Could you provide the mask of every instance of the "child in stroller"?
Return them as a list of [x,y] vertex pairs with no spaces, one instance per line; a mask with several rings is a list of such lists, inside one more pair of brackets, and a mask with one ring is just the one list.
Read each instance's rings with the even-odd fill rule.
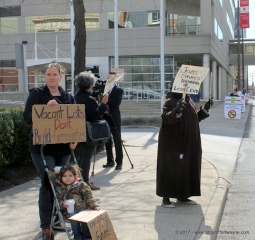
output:
[[[64,216],[69,217],[73,216],[77,213],[86,209],[100,210],[100,209],[92,195],[92,192],[90,188],[80,177],[81,176],[79,168],[76,164],[66,165],[62,167],[59,173],[54,184],[57,197]],[[87,225],[88,224],[75,221],[70,219],[70,222],[74,236],[74,240],[79,240],[92,239]],[[74,199],[75,203],[75,209],[74,213],[68,213],[67,210],[68,205],[66,203],[66,199]]]

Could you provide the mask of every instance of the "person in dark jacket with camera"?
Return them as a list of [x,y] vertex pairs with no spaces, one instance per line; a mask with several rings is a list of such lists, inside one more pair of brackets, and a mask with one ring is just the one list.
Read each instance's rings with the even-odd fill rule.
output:
[[[115,85],[112,89],[109,94],[109,99],[107,105],[107,112],[104,117],[106,121],[107,121],[110,127],[113,140],[110,137],[110,140],[105,144],[107,155],[107,162],[103,167],[105,168],[114,166],[116,161],[117,166],[116,164],[115,170],[120,170],[122,169],[123,157],[121,134],[121,116],[119,107],[122,101],[123,89],[120,88]],[[113,141],[114,141],[115,151],[116,155],[115,157],[115,161],[114,163],[113,148],[112,150],[113,145]]]
[[[96,100],[92,97],[91,92],[92,88],[95,86],[96,78],[92,72],[85,71],[78,74],[75,78],[75,83],[78,88],[78,90],[75,96],[75,100],[77,104],[85,104],[86,121],[92,122],[97,120],[103,117],[104,113],[107,110],[106,105],[108,101],[108,94],[103,96],[100,104],[98,104]],[[92,145],[85,142],[82,142],[77,145],[76,151],[78,164],[82,170],[82,175],[83,179],[91,188],[91,190],[97,190],[101,188],[94,185],[89,181],[89,173],[90,169],[91,159],[95,150],[96,145]]]

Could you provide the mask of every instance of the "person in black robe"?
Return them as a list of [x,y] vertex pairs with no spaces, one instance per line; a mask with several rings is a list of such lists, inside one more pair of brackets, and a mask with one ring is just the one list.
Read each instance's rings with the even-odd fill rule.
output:
[[181,93],[168,92],[163,108],[162,118],[162,122],[159,134],[158,143],[157,168],[156,193],[158,196],[163,197],[162,205],[166,207],[176,207],[170,202],[170,198],[176,198],[180,203],[195,204],[197,203],[187,198],[193,196],[200,196],[201,194],[200,188],[201,168],[201,163],[202,153],[199,122],[209,116],[209,110],[213,103],[211,99],[202,107],[197,111],[194,103],[188,94],[183,102]]

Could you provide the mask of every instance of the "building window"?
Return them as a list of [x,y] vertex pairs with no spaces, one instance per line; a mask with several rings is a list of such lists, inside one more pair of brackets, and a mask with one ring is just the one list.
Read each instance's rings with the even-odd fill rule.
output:
[[30,90],[35,87],[41,86],[45,84],[44,72],[44,68],[42,67],[32,67],[28,68],[28,90]]
[[[160,20],[159,11],[137,11],[133,12],[118,12],[118,28],[137,28],[150,27],[159,26]],[[109,29],[113,29],[114,27],[114,12],[109,12],[108,15],[108,25]]]
[[15,6],[10,6],[0,7],[0,17],[6,17],[17,16],[21,16],[21,6],[19,5]]
[[232,38],[234,38],[234,30],[231,22],[230,19],[228,12],[226,14],[227,22],[231,35]]
[[[66,31],[70,31],[71,26],[70,19],[70,15],[68,14],[66,15],[57,15],[43,16],[39,16],[27,17],[26,20],[26,32],[28,33],[35,32],[49,32]],[[86,12],[85,17],[86,30],[90,30],[99,29],[99,14],[97,13],[87,13]]]
[[6,17],[8,18],[0,18],[0,35],[17,34],[18,32],[18,19],[16,18],[12,18]]
[[[124,98],[129,100],[134,99],[138,97],[145,98],[151,97],[152,98],[160,98],[161,89],[160,60],[160,56],[137,56],[133,57],[119,57],[119,68],[124,69],[125,74],[124,77],[124,82],[120,82],[120,86],[125,92]],[[174,76],[174,60],[173,56],[165,56],[165,92],[167,92],[172,85],[172,83]],[[111,66],[114,67],[114,56],[111,59]]]
[[155,23],[155,22],[159,23],[160,21],[160,12],[158,11],[153,11],[152,14],[152,22]]
[[18,70],[15,68],[4,68],[0,67],[0,92],[8,92],[19,91],[18,76]]
[[215,34],[221,43],[222,41],[223,43],[223,33],[215,17],[214,20],[214,30]]
[[197,35],[201,34],[201,20],[200,16],[191,16],[175,14],[169,13],[168,16],[169,22],[168,20],[166,29],[167,35]]

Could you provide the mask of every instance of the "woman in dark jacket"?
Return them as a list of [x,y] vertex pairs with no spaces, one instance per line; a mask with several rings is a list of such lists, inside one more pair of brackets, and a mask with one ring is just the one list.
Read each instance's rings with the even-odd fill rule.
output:
[[[55,62],[49,64],[45,67],[45,71],[44,78],[45,76],[46,85],[41,87],[35,88],[31,91],[27,100],[24,112],[23,114],[25,122],[28,124],[32,124],[32,109],[33,105],[38,104],[43,104],[52,106],[62,104],[74,104],[74,99],[71,95],[67,93],[59,86],[64,70],[63,66]],[[41,145],[33,145],[32,140],[32,132],[31,132],[29,148],[33,162],[36,168],[40,178],[41,182],[41,186],[39,190],[39,199],[38,203],[39,207],[40,225],[42,229],[43,235],[43,239],[48,239],[50,233],[49,228],[50,228],[52,205],[53,201],[51,189],[40,152]],[[44,149],[45,160],[48,166],[49,170],[53,171],[55,166],[59,166],[68,164],[70,159],[70,148],[73,149],[77,146],[73,143],[67,144],[50,144],[45,146]]]
[[[104,95],[100,104],[97,103],[95,99],[91,96],[90,92],[95,85],[96,77],[90,72],[85,71],[80,73],[75,77],[75,81],[76,85],[79,89],[75,96],[75,100],[77,104],[85,104],[86,121],[92,122],[101,118],[106,110],[106,104],[108,101],[108,94]],[[91,160],[96,146],[88,144],[85,142],[78,144],[77,149],[77,157],[78,163],[82,171],[82,176],[84,181],[90,186],[92,190],[97,190],[101,188],[93,185],[89,182],[89,175]]]

